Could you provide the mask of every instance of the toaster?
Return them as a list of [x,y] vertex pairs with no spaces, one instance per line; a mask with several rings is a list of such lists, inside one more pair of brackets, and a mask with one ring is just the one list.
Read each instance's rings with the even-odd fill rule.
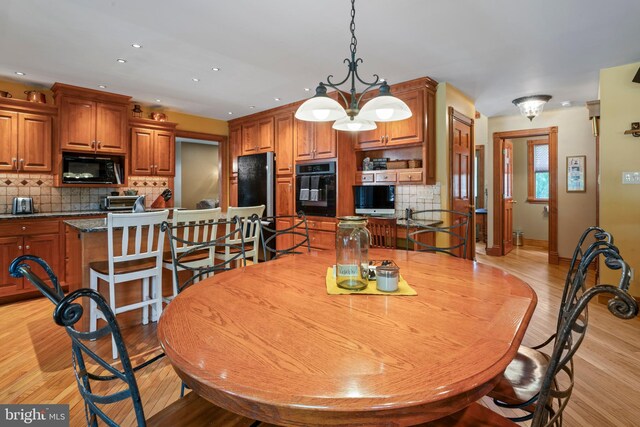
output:
[[30,197],[15,197],[13,200],[12,210],[12,214],[33,214],[33,199]]

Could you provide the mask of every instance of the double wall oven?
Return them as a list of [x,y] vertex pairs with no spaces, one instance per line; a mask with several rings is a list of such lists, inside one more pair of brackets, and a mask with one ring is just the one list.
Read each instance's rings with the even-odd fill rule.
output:
[[336,214],[336,190],[337,186],[336,169],[336,161],[300,164],[296,165],[296,212],[302,211],[308,216],[319,216],[334,217]]

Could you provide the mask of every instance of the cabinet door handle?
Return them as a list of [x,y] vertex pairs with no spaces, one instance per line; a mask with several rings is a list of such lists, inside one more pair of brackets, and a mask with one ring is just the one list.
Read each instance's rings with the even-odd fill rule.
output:
[[289,170],[293,169],[292,168],[292,164],[289,164],[288,167]]
[[28,246],[27,244],[25,247],[26,250],[29,250],[30,248],[29,244]]
[[18,168],[24,170],[24,159],[20,159],[19,161],[20,163],[20,167]]
[[95,147],[95,141],[91,141],[91,148],[94,149]]
[[21,228],[24,232],[27,228],[26,226],[22,226]]
[[100,149],[101,147],[101,141],[98,141],[97,144],[97,148]]
[[388,144],[389,140],[389,136],[387,134],[385,137],[385,144]]
[[18,158],[12,158],[13,167],[12,169],[18,170],[17,159]]
[[384,144],[384,136],[381,136],[380,139],[380,143],[383,144]]
[[18,249],[21,250],[23,249],[22,245],[18,245]]

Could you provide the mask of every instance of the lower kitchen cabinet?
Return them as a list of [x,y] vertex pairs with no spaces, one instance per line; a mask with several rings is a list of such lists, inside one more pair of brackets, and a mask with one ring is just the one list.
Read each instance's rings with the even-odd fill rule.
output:
[[[60,220],[49,220],[37,221],[9,221],[0,227],[0,263],[3,267],[0,273],[0,298],[9,297],[30,293],[36,290],[24,279],[16,279],[9,276],[8,267],[13,259],[22,255],[35,255],[45,260],[62,281],[64,275],[61,256],[63,240],[61,240],[60,225]],[[47,276],[40,267],[33,267],[34,272],[43,278]],[[48,279],[47,283],[51,284]]]
[[[331,250],[335,248],[336,230],[336,222],[335,218],[321,217],[307,217],[307,224],[308,228],[310,245],[312,249]],[[300,242],[303,238],[296,236],[296,242]]]
[[230,178],[229,189],[229,206],[235,207],[238,206],[238,179],[237,174],[235,174]]

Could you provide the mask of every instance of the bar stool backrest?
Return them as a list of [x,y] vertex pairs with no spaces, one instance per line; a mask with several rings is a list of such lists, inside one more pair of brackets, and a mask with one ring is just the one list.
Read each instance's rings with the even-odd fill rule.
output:
[[[251,220],[249,219],[254,215],[261,219],[265,209],[265,205],[258,205],[260,206],[244,207],[229,207],[227,211],[227,220],[237,217],[241,218],[239,226],[242,230],[242,234],[244,239],[244,243],[254,245],[254,249],[257,250],[260,236],[260,228],[259,221]],[[227,243],[232,244],[237,244],[241,243],[238,237],[228,239]],[[231,230],[230,228],[231,224],[227,224],[226,234],[230,234]]]
[[[107,217],[108,239],[108,258],[110,282],[114,283],[115,264],[119,263],[149,259],[155,258],[156,267],[161,271],[162,265],[162,256],[164,241],[164,231],[160,230],[160,225],[168,219],[169,210],[155,212],[115,214],[110,212]],[[122,229],[121,237],[117,236],[116,230]],[[133,237],[133,246],[130,244]]]
[[[180,229],[180,234],[176,236],[182,240],[176,240],[174,249],[177,254],[192,250],[194,245],[198,242],[207,241],[216,239],[218,230],[218,221],[223,218],[220,207],[210,209],[188,210],[175,210],[173,216],[171,223],[175,226],[185,226]],[[210,247],[210,252],[209,263],[213,264],[214,258],[215,247]],[[206,258],[196,263],[202,264],[207,263]],[[174,229],[174,233],[178,231],[178,229]]]
[[261,229],[260,233],[265,259],[273,260],[286,255],[300,254],[305,252],[309,253],[311,249],[307,222],[305,214],[299,211],[298,215],[266,217],[261,219],[255,216],[254,220],[259,222]]

